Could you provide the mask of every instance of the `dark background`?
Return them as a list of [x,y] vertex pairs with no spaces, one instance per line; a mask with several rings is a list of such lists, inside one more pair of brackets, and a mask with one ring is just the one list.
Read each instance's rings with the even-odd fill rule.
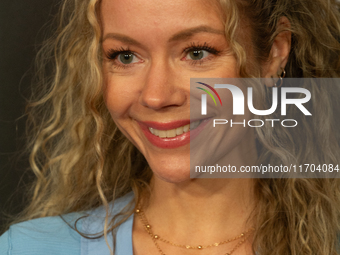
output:
[[25,203],[25,191],[24,186],[33,178],[33,174],[28,170],[28,164],[27,153],[23,153],[25,138],[25,109],[26,99],[30,94],[30,84],[32,79],[34,58],[37,51],[43,40],[51,31],[51,24],[59,6],[57,0],[52,1],[40,0],[2,0],[0,3],[0,234],[1,234],[8,220],[8,215],[13,216],[22,210]]

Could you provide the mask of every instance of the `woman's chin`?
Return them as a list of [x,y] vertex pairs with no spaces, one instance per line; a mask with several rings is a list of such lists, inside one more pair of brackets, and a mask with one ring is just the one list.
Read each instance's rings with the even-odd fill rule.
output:
[[160,169],[156,169],[151,167],[155,177],[165,182],[172,183],[181,183],[190,180],[190,172],[189,167],[187,167],[184,169],[180,168],[178,169],[164,168]]
[[155,177],[163,181],[170,183],[178,183],[190,180],[190,153],[186,150],[180,151],[169,153],[171,152],[165,153],[144,153],[146,159]]

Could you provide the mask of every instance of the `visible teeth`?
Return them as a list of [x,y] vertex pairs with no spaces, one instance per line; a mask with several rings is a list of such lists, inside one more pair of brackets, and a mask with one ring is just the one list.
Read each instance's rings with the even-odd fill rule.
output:
[[169,130],[159,130],[149,127],[149,129],[152,134],[161,138],[172,138],[187,132],[196,128],[201,124],[201,121],[198,121],[194,122],[178,128]]
[[176,128],[176,135],[180,135],[184,133],[183,128],[184,127],[178,127],[180,128]]
[[176,129],[171,129],[173,130],[167,130],[166,132],[166,136],[169,138],[175,137],[176,135]]
[[159,130],[159,137],[164,138],[168,137],[167,136],[167,131],[163,130]]
[[190,128],[190,124],[186,125],[183,127],[184,132],[188,132]]
[[190,130],[192,130],[198,127],[200,123],[200,121],[197,121],[190,124]]

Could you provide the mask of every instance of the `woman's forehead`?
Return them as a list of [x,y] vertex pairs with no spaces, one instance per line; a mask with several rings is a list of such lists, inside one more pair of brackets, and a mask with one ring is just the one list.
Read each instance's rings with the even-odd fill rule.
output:
[[181,30],[199,26],[210,26],[216,29],[225,29],[221,17],[221,11],[215,1],[199,0],[173,0],[169,1],[159,0],[103,0],[101,3],[101,21],[103,29],[103,37],[107,33],[131,33],[137,36],[139,35],[146,34],[149,36],[156,33],[159,34],[169,35]]

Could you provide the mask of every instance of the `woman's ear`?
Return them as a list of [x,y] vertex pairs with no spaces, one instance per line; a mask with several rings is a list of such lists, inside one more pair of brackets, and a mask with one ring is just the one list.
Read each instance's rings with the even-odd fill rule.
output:
[[263,66],[262,78],[266,78],[264,83],[269,87],[275,86],[276,83],[284,71],[285,66],[287,63],[291,46],[291,34],[290,30],[291,26],[288,18],[283,16],[279,20],[277,27],[278,34],[275,38],[272,46],[268,60]]

